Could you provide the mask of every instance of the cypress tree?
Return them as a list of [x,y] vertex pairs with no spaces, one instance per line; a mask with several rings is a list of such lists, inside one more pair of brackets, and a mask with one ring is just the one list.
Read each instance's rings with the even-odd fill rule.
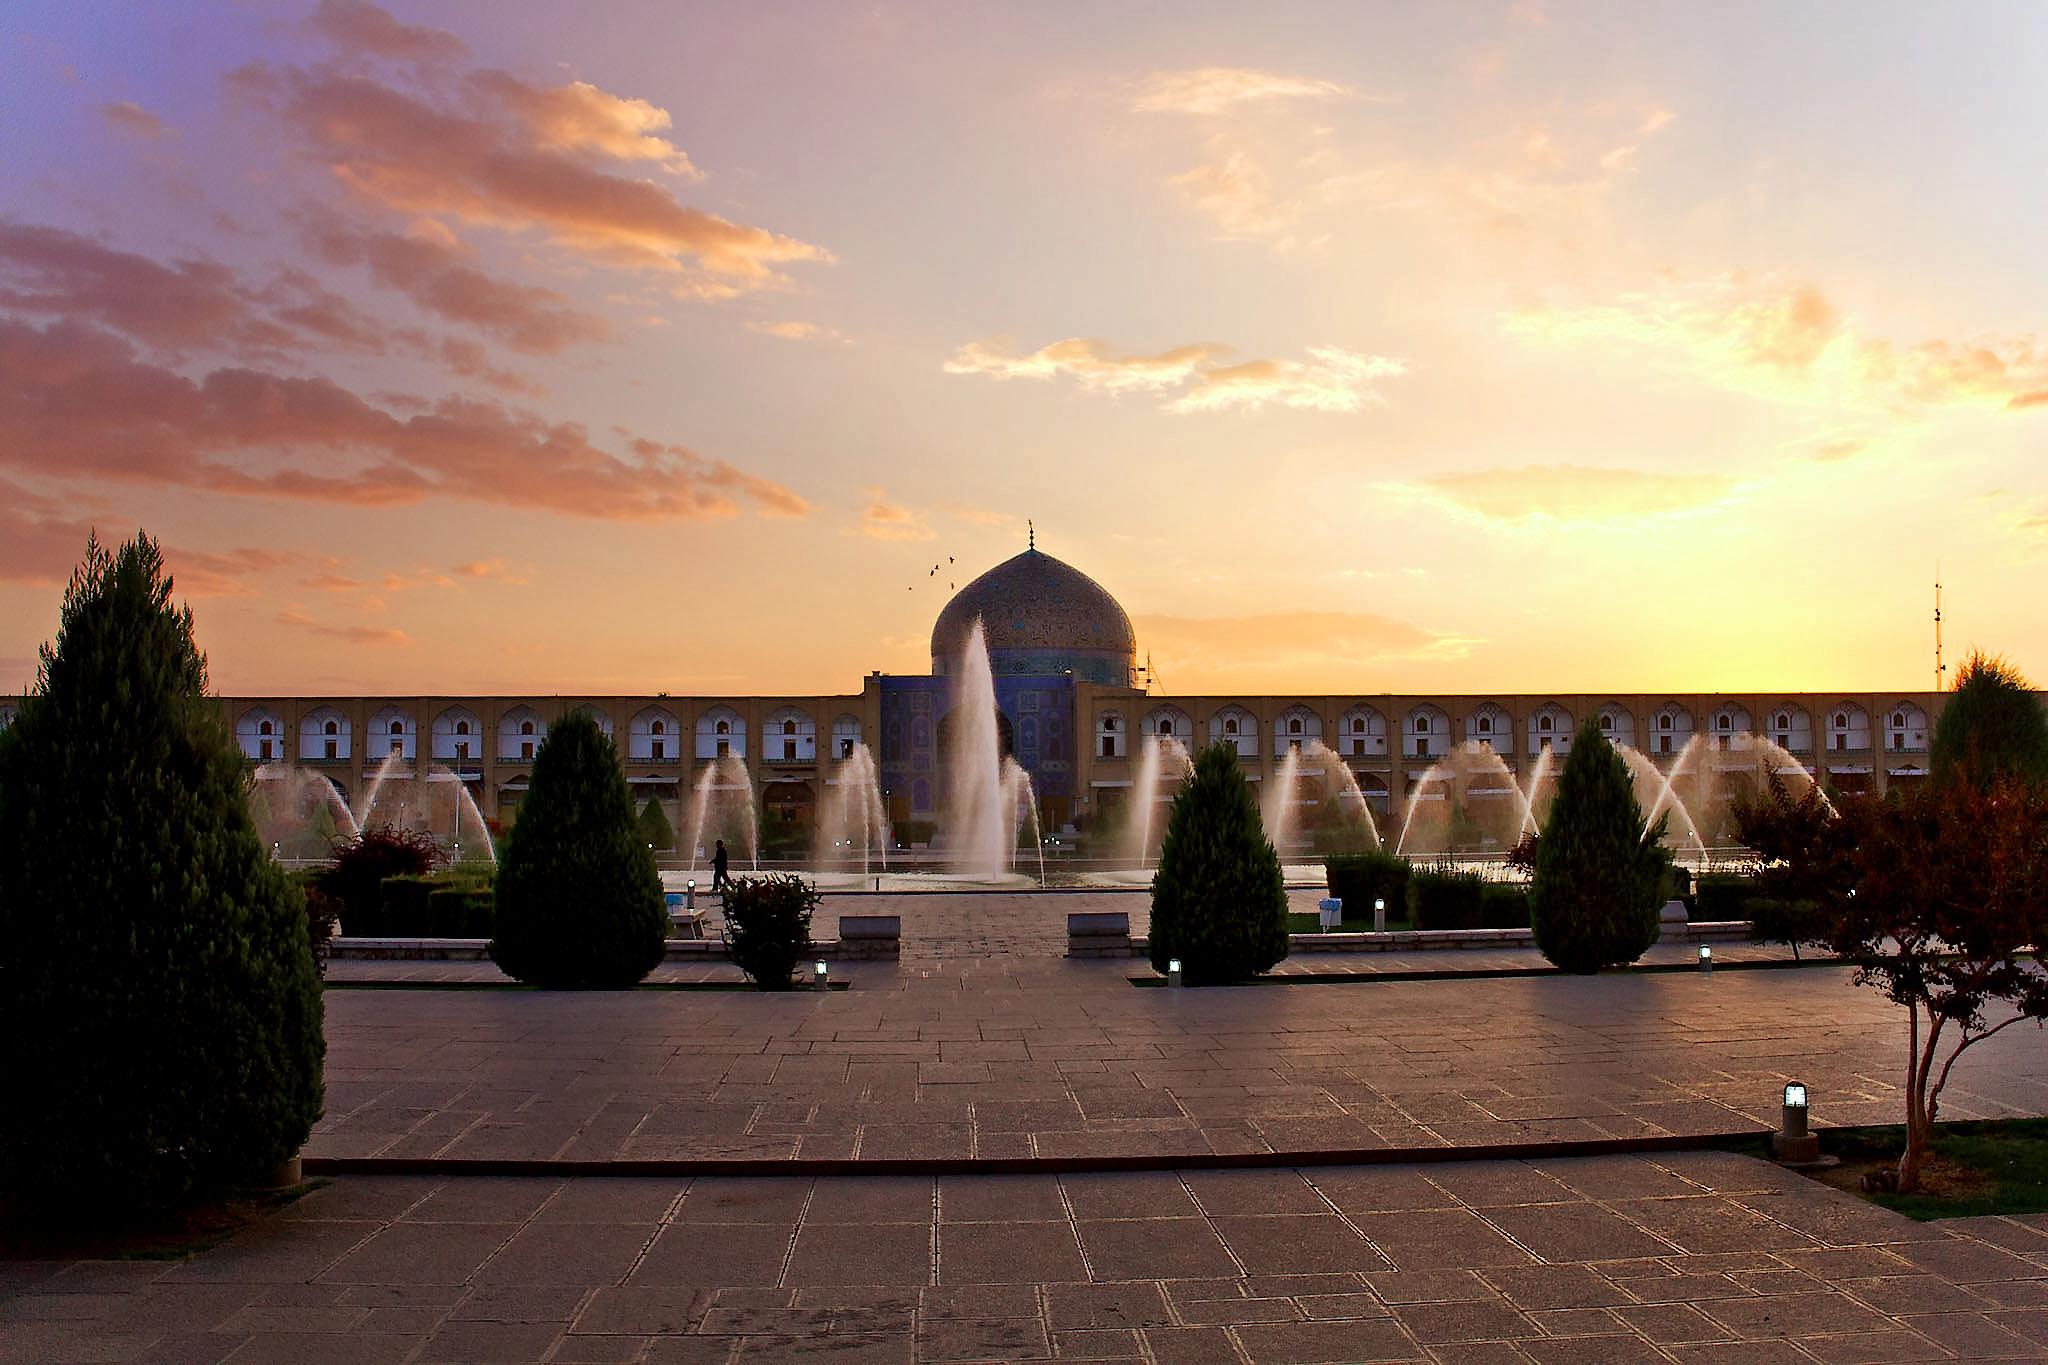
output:
[[667,924],[661,884],[611,740],[587,713],[577,712],[551,726],[535,757],[529,792],[506,839],[496,882],[491,956],[503,971],[521,981],[551,989],[623,989],[643,979],[663,958]]
[[2024,676],[2005,660],[1978,652],[1968,658],[1957,673],[1955,685],[1936,724],[1930,747],[1930,768],[1937,784],[1960,778],[1982,789],[2001,776],[2010,776],[2034,786],[2048,785],[2048,713]]
[[321,1112],[324,1045],[321,992],[301,894],[264,849],[249,810],[249,767],[212,699],[189,608],[173,609],[158,544],[141,534],[111,554],[94,539],[65,592],[56,643],[43,646],[37,684],[0,740],[0,1186],[22,1207],[169,1206],[267,1172],[298,1151]]
[[1537,843],[1530,897],[1531,918],[1538,947],[1551,962],[1568,972],[1591,973],[1604,966],[1634,962],[1658,937],[1661,890],[1670,855],[1661,846],[1665,820],[1647,831],[1626,764],[1591,718],[1580,728],[1559,779],[1555,800]]
[[1190,984],[1222,984],[1243,981],[1268,969],[1288,955],[1287,905],[1279,859],[1264,831],[1257,805],[1230,746],[1219,744],[1204,751],[1172,805],[1152,891],[1150,950],[1153,967],[1163,973],[1175,957],[1183,963],[1183,979]]
[[650,797],[642,808],[638,818],[643,842],[658,851],[673,849],[676,836],[658,798]]

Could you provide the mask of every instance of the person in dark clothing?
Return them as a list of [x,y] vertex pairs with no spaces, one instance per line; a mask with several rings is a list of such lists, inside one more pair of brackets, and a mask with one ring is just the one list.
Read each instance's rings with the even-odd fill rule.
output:
[[712,859],[713,874],[712,891],[730,890],[732,883],[728,873],[729,857],[727,849],[722,839],[716,841]]

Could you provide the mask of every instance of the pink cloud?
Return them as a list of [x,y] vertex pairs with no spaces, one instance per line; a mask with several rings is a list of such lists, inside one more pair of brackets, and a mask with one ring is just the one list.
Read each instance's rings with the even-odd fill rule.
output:
[[100,113],[110,126],[124,133],[150,139],[161,137],[173,131],[158,116],[130,101],[114,101],[101,106]]
[[437,29],[403,24],[378,6],[359,0],[321,0],[308,22],[313,31],[340,48],[362,55],[401,61],[425,63],[459,60],[468,54],[468,48],[454,35]]

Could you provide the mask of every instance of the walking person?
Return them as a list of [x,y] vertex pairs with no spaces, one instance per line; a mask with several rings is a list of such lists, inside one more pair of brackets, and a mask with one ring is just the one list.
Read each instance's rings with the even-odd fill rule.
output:
[[729,855],[723,839],[716,840],[712,859],[713,875],[712,888],[714,892],[731,889],[732,883],[728,874],[729,862]]

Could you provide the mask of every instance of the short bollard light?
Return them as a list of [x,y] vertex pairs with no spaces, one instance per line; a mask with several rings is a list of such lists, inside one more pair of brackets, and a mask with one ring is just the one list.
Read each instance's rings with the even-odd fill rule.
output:
[[822,959],[813,963],[813,989],[824,990],[829,989],[828,972],[828,963]]
[[1168,964],[1167,976],[1169,986],[1180,987],[1183,983],[1182,961],[1177,958],[1171,958]]
[[1770,1138],[1773,1155],[1778,1161],[1795,1164],[1819,1161],[1819,1139],[1809,1129],[1809,1098],[1807,1085],[1795,1081],[1785,1084],[1782,1094],[1781,1129]]
[[1698,947],[1697,953],[1698,969],[1703,972],[1711,972],[1713,965],[1713,954],[1711,946],[1703,944]]
[[685,903],[685,909],[694,910],[694,902],[696,886],[694,879],[686,880]]
[[1386,903],[1384,898],[1376,898],[1373,905],[1374,917],[1374,932],[1384,932],[1386,927]]

